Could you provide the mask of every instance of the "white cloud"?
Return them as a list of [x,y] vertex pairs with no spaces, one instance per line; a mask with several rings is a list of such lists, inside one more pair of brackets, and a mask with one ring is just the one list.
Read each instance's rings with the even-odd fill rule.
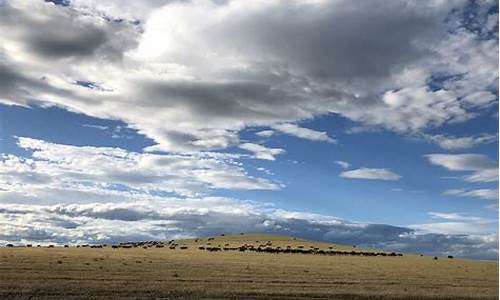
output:
[[472,223],[468,222],[440,222],[417,224],[409,226],[411,228],[420,231],[420,232],[446,234],[469,235],[477,235],[483,234],[491,228],[493,223],[494,222],[490,221],[485,222],[476,222]]
[[472,189],[468,190],[462,189],[451,189],[443,192],[443,195],[455,196],[460,197],[470,197],[484,199],[498,199],[498,193],[499,193],[498,189]]
[[345,169],[350,167],[350,164],[347,162],[339,160],[338,160],[334,162],[342,168]]
[[480,221],[485,219],[478,217],[470,216],[460,213],[454,213],[434,212],[429,212],[428,214],[433,218],[443,219],[450,220],[470,221]]
[[463,177],[464,180],[471,182],[489,182],[498,181],[498,167],[497,163],[489,159],[485,155],[479,154],[430,154],[425,156],[432,164],[441,166],[451,171],[472,171],[472,173]]
[[243,143],[239,145],[239,148],[249,151],[254,153],[254,157],[259,159],[268,160],[275,160],[275,156],[278,155],[285,153],[285,150],[280,148],[268,148],[264,146],[258,144],[252,143]]
[[340,177],[346,178],[359,179],[384,180],[388,180],[393,181],[398,180],[402,177],[388,169],[382,168],[368,168],[362,167],[362,168],[351,170],[345,171],[340,174]]
[[125,195],[140,194],[148,195],[162,193],[173,193],[183,195],[194,195],[208,192],[212,189],[239,189],[246,190],[261,189],[276,190],[281,186],[266,179],[250,177],[233,156],[215,153],[195,154],[153,154],[132,152],[117,148],[87,146],[83,147],[56,144],[34,139],[20,137],[17,142],[20,147],[33,152],[30,158],[23,158],[12,155],[4,155],[0,157],[0,187],[3,193],[16,193],[22,195],[46,195],[51,191],[56,195],[58,190],[63,197],[65,191],[84,193],[81,197],[86,199],[85,193],[105,195],[121,193]]
[[[465,3],[444,1],[421,1],[409,4],[397,1],[321,1],[312,3],[308,1],[144,1],[125,7],[116,1],[74,0],[68,8],[43,2],[6,1],[0,8],[0,74],[1,102],[13,105],[53,105],[95,117],[120,120],[157,142],[149,151],[202,151],[226,148],[240,144],[238,132],[247,127],[268,127],[302,121],[333,112],[368,127],[378,127],[405,133],[413,133],[448,123],[464,121],[478,115],[478,109],[496,102],[498,74],[498,45],[495,39],[477,38],[487,26],[478,31],[465,29],[460,21]],[[324,141],[334,141],[327,134],[284,126],[293,134]],[[436,76],[444,76],[437,87],[430,86]],[[87,86],[76,82],[89,82]]]
[[479,217],[471,216],[467,214],[458,213],[428,212],[432,219],[439,219],[438,223],[434,221],[427,223],[411,225],[409,227],[419,231],[417,232],[448,234],[477,235],[486,234],[495,234],[498,226],[498,221]]
[[336,140],[328,136],[327,132],[312,130],[312,129],[300,127],[294,124],[286,123],[278,124],[272,126],[272,128],[283,133],[300,138],[315,141],[322,141],[332,143],[336,143]]
[[256,136],[265,137],[269,137],[273,136],[275,132],[271,130],[262,130],[264,131],[260,131],[254,134],[258,135]]
[[110,128],[107,126],[98,125],[90,124],[81,124],[82,127],[92,128],[94,129],[103,130],[107,130]]
[[284,234],[308,239],[362,246],[378,249],[435,255],[453,255],[472,258],[491,259],[498,259],[498,236],[474,230],[474,235],[457,235],[446,233],[416,233],[414,229],[386,225],[351,222],[331,216],[275,209],[265,204],[217,197],[179,199],[175,198],[150,199],[133,199],[120,203],[98,203],[43,205],[28,205],[0,202],[0,244],[5,243],[114,243],[126,241],[151,240],[164,240],[200,236],[209,236],[224,233],[257,232],[275,234]]
[[442,148],[448,150],[454,150],[470,148],[482,144],[494,143],[494,142],[498,141],[498,134],[495,135],[491,134],[482,134],[474,136],[457,137],[453,136],[441,135],[430,135],[424,134],[423,138],[437,144]]

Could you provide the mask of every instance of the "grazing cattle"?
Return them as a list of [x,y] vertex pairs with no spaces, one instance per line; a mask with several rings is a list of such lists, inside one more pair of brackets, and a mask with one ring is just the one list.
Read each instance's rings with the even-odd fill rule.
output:
[[214,240],[214,238],[213,237],[209,237],[208,240],[209,241]]
[[69,248],[69,245],[64,245],[64,248]]
[[54,245],[48,245],[48,248],[54,248]]
[[438,257],[434,256],[433,258],[434,260],[438,260]]
[[448,258],[453,259],[454,257],[452,255],[448,255]]
[[12,244],[6,244],[7,249],[8,248],[11,248],[15,246]]
[[181,246],[180,249],[183,250],[188,249],[188,246]]
[[31,248],[32,246],[32,244],[27,244],[26,247]]

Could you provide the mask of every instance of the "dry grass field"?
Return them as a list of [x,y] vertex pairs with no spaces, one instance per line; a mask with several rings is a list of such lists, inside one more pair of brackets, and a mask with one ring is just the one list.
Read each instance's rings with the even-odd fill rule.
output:
[[288,237],[246,234],[234,236],[219,236],[210,241],[206,238],[174,241],[180,245],[176,249],[149,247],[145,248],[115,249],[109,246],[99,249],[76,247],[34,248],[0,248],[0,299],[229,299],[498,299],[498,262],[490,262],[443,258],[436,260],[429,256],[408,255],[392,257],[375,257],[344,255],[278,254],[231,251],[208,252],[197,248],[203,246],[239,247],[244,244],[256,245],[270,243],[273,247],[314,248],[352,251],[354,247],[300,240]]

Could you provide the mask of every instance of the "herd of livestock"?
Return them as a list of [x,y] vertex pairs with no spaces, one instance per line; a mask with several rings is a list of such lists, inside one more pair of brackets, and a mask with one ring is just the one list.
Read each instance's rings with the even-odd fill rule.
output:
[[[281,254],[301,254],[324,255],[357,256],[386,256],[390,257],[403,256],[403,254],[393,252],[389,253],[383,252],[359,251],[334,250],[332,246],[327,249],[322,249],[312,246],[307,247],[300,245],[293,247],[289,245],[284,247],[278,246],[273,246],[272,242],[268,241],[263,244],[256,241],[259,245],[255,246],[252,244],[245,244],[237,246],[231,246],[230,244],[218,245],[212,245],[213,238],[208,238],[208,242],[202,246],[198,246],[197,249],[204,251],[214,252],[229,251]],[[110,247],[114,249],[119,249],[142,248],[146,249],[151,248],[167,248],[173,250],[177,249],[184,250],[189,249],[186,244],[181,245],[173,240],[167,242],[157,241],[129,242],[121,243],[113,245],[99,244],[101,245],[90,245],[86,244],[82,245],[76,245],[77,248],[101,248]],[[30,243],[24,246],[27,247],[34,247]],[[201,242],[199,239],[194,239],[195,243]],[[11,244],[7,244],[6,247],[15,247]],[[48,245],[47,248],[54,248],[54,245]],[[69,245],[64,245],[65,248],[69,248]],[[42,247],[41,245],[37,245],[37,247]]]

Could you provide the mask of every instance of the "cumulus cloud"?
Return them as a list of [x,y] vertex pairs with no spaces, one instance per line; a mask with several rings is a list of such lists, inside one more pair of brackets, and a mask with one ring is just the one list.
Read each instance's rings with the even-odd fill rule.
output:
[[447,195],[461,197],[470,197],[484,199],[498,199],[498,193],[499,193],[498,189],[472,189],[468,190],[462,189],[451,189],[443,192],[443,195]]
[[[466,3],[450,1],[407,2],[403,1],[300,1],[144,1],[125,7],[114,1],[89,1],[77,0],[64,7],[43,2],[5,1],[0,8],[0,82],[2,103],[28,106],[33,104],[54,105],[95,117],[121,120],[158,143],[149,151],[205,151],[239,145],[238,131],[253,126],[286,128],[286,133],[323,141],[334,141],[324,133],[295,128],[291,123],[334,112],[365,126],[375,126],[403,133],[420,131],[448,123],[465,121],[476,116],[478,110],[497,101],[498,61],[498,45],[495,39],[484,38],[487,30],[494,31],[490,23],[481,30],[468,28],[461,20]],[[83,86],[74,82],[90,83]]]
[[294,124],[286,123],[274,125],[273,124],[272,128],[283,133],[300,138],[315,141],[322,141],[332,143],[336,143],[336,140],[328,136],[327,132],[312,130],[312,129],[300,127]]
[[424,134],[423,137],[425,139],[435,143],[444,149],[449,150],[457,150],[462,149],[471,148],[478,145],[492,143],[498,141],[498,134],[487,134],[485,133],[474,136],[467,136],[461,137],[442,135],[428,135]]
[[201,199],[191,198],[186,199],[166,198],[159,200],[146,200],[123,203],[101,203],[40,205],[0,204],[0,242],[45,243],[114,243],[128,241],[159,239],[173,239],[200,236],[208,236],[223,233],[255,232],[277,234],[283,234],[316,240],[348,244],[353,244],[392,251],[402,251],[424,253],[431,255],[445,255],[450,254],[465,257],[492,259],[498,258],[498,237],[491,235],[417,234],[414,229],[380,224],[372,224],[351,222],[330,216],[273,209],[265,205],[246,201],[240,201],[228,198],[210,197]]
[[497,163],[491,160],[487,156],[480,154],[430,154],[425,156],[431,164],[441,166],[451,171],[468,171],[472,173],[463,177],[464,180],[471,182],[489,182],[498,181],[498,167]]
[[[248,175],[239,162],[235,160],[234,156],[217,153],[193,154],[156,154],[132,152],[117,148],[87,146],[83,147],[56,144],[34,139],[21,137],[18,141],[18,145],[25,150],[32,151],[31,157],[25,158],[9,154],[0,156],[0,185],[2,193],[16,193],[20,195],[44,195],[51,190],[69,191],[106,195],[115,195],[121,192],[126,195],[141,194],[149,195],[153,194],[170,193],[182,195],[194,195],[198,193],[206,193],[213,189],[270,190],[280,189],[280,185],[269,180]],[[65,197],[64,191],[58,197]],[[81,198],[88,198],[84,194]]]
[[264,146],[258,144],[252,143],[243,143],[239,145],[239,148],[249,151],[254,153],[254,157],[259,159],[268,160],[275,160],[275,156],[280,154],[284,154],[285,150],[280,148],[268,148]]
[[382,180],[387,180],[394,181],[399,180],[402,176],[391,171],[391,170],[383,168],[368,168],[362,167],[362,168],[345,171],[340,174],[340,177],[346,178],[359,179]]

